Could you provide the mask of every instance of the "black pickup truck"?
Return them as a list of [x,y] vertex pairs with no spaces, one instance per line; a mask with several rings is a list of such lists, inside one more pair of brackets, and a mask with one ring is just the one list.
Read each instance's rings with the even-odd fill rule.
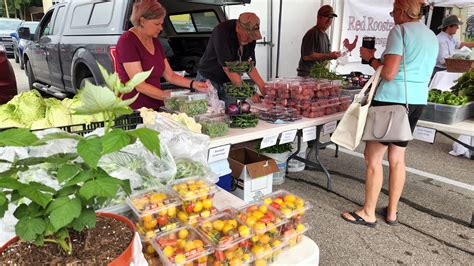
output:
[[[129,20],[134,0],[75,0],[70,2],[56,4],[47,11],[34,33],[30,33],[29,28],[19,28],[19,37],[31,40],[25,49],[23,58],[30,88],[35,88],[45,93],[61,98],[75,94],[87,79],[96,84],[104,84],[97,63],[98,62],[111,72],[115,70],[115,46],[121,34],[132,26]],[[159,0],[167,11],[163,31],[159,37],[164,47],[171,65],[175,71],[184,71],[191,76],[195,75],[198,62],[206,47],[209,36],[215,26],[226,18],[222,5],[250,3],[250,0]]]

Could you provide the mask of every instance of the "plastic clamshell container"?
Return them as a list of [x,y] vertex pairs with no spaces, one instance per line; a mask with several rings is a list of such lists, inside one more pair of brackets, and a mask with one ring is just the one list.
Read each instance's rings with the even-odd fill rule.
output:
[[296,227],[286,231],[283,234],[283,240],[287,243],[286,247],[292,247],[301,242],[304,234],[307,231],[311,228],[309,224],[305,224],[301,223],[297,225],[296,226]]
[[213,214],[217,213],[217,209],[213,206],[213,199],[214,195],[217,191],[217,186],[202,178],[195,177],[181,179],[175,180],[168,185],[178,196],[182,202],[182,204],[178,211],[177,217],[182,223],[194,224],[201,220],[208,218]]
[[286,241],[282,239],[276,239],[271,242],[267,244],[263,245],[253,245],[252,248],[252,253],[254,257],[254,262],[253,260],[252,265],[267,265],[273,263],[278,257],[283,249],[288,245],[287,241]]
[[254,203],[248,204],[236,210],[238,218],[247,225],[252,227],[256,235],[260,235],[275,229],[279,235],[279,230],[281,226],[287,222],[287,219],[277,210],[270,206],[268,206],[262,202],[258,202]]
[[166,231],[181,226],[177,218],[177,207],[182,204],[176,195],[164,187],[157,187],[138,192],[128,197],[126,201],[129,206],[138,220],[137,230],[143,238],[148,239],[160,232]]
[[164,104],[166,108],[172,111],[179,111],[179,100],[185,100],[187,99],[185,95],[186,94],[180,94],[172,96],[171,96],[164,99]]
[[[184,113],[185,113],[190,116],[193,116],[206,113],[208,109],[208,104],[207,95],[202,93],[188,93],[188,94],[177,96],[178,99],[176,100],[178,107],[178,111]],[[166,107],[166,103],[165,101],[165,105]]]
[[211,137],[216,137],[223,136],[227,134],[229,128],[230,120],[229,116],[225,114],[202,114],[204,115],[199,115],[195,117],[196,122],[200,123],[202,126],[202,133],[207,135]]
[[430,121],[434,121],[434,103],[428,102],[427,105],[424,106],[423,111],[419,119],[421,120]]
[[190,93],[190,90],[188,89],[173,89],[171,90],[167,90],[170,92],[170,96],[173,97],[182,95]]
[[300,197],[288,191],[284,190],[279,190],[264,196],[263,201],[264,204],[278,210],[283,215],[287,218],[291,218],[306,211],[313,206],[306,201],[305,201]]
[[217,261],[222,264],[239,264],[248,264],[253,258],[250,249],[250,243],[249,238],[253,236],[253,230],[229,212],[222,212],[204,221],[200,222],[197,226],[197,230],[212,243],[215,251],[209,258],[210,262]]
[[[151,243],[161,258],[163,265],[194,265],[203,266],[207,265],[207,257],[213,250],[211,243],[197,232],[198,231],[190,226],[184,226],[156,236],[151,241]],[[182,233],[186,231],[188,233]]]
[[466,104],[459,106],[455,106],[443,104],[434,104],[434,122],[445,124],[452,124],[460,122],[474,116],[474,102],[470,102]]

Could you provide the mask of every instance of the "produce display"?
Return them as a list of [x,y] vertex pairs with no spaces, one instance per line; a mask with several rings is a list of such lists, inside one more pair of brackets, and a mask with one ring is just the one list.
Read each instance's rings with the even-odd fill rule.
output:
[[470,101],[474,101],[474,69],[473,67],[470,71],[463,73],[463,75],[459,78],[458,79],[456,85],[451,88],[451,90],[455,95],[462,96],[466,96],[468,97]]
[[261,202],[258,202],[253,204],[247,205],[239,209],[237,217],[243,222],[254,230],[256,234],[262,234],[271,230],[279,227],[285,223],[286,219],[276,210],[272,207],[265,204]]
[[177,170],[176,174],[175,179],[179,179],[191,177],[196,177],[200,176],[201,177],[205,176],[208,172],[206,166],[199,162],[185,159],[181,159],[176,161],[176,166]]
[[225,63],[228,68],[230,72],[237,73],[241,74],[250,72],[254,67],[255,63],[254,61],[232,61],[230,62],[225,62]]
[[80,96],[80,92],[72,99],[67,98],[60,100],[53,98],[43,99],[40,93],[36,90],[25,91],[20,93],[7,103],[0,106],[0,128],[6,128],[13,127],[37,129],[43,129],[47,128],[81,124],[88,124],[92,122],[104,121],[102,114],[88,115],[78,115],[74,114],[73,109],[81,105]]
[[311,69],[309,75],[311,78],[322,79],[337,80],[342,78],[335,73],[329,70],[328,65],[329,65],[329,61],[315,61],[312,68]]
[[265,84],[267,94],[263,100],[264,105],[272,107],[287,107],[297,109],[297,114],[305,117],[312,118],[319,117],[346,110],[352,101],[351,97],[345,96],[341,97],[341,82],[337,80],[335,81],[297,78],[288,78],[273,81]]
[[224,114],[213,114],[209,115],[205,114],[206,115],[197,116],[196,119],[202,126],[202,133],[207,135],[211,137],[210,138],[223,136],[227,134],[229,127],[229,125],[230,121],[228,116]]
[[169,230],[178,227],[179,223],[177,217],[177,207],[181,204],[178,198],[164,188],[154,188],[132,195],[127,198],[127,203],[130,207],[137,218],[138,221],[137,226],[137,231],[141,234],[143,238],[148,239],[152,238],[157,233]]
[[213,245],[216,251],[211,255],[209,257],[209,261],[213,266],[212,262],[220,265],[240,265],[249,263],[252,258],[250,247],[249,239],[253,234],[252,230],[246,225],[229,213],[224,212],[216,215],[198,224],[197,228]]
[[254,95],[255,93],[254,84],[243,81],[242,81],[240,87],[239,85],[235,85],[231,83],[226,83],[224,84],[225,90],[228,96],[234,97],[237,98],[241,98],[245,99],[250,97]]
[[182,223],[194,224],[201,220],[208,218],[217,212],[216,208],[213,205],[213,199],[214,195],[217,191],[216,185],[199,178],[188,178],[176,180],[170,184],[172,190],[176,192],[183,203],[178,210],[178,218]]
[[432,89],[429,91],[428,98],[428,102],[451,105],[463,105],[469,102],[469,98],[466,96],[458,96],[455,94],[449,91],[443,91],[436,89]]
[[279,106],[275,106],[265,111],[261,111],[259,115],[259,118],[266,121],[274,123],[289,122],[298,120],[302,118],[298,111],[297,110],[293,108],[288,108]]
[[151,242],[156,251],[159,253],[164,265],[185,265],[206,266],[208,258],[207,257],[212,251],[212,245],[193,228],[189,226],[184,227],[181,227],[157,236]]
[[230,115],[232,122],[231,121],[230,127],[235,128],[245,128],[256,127],[258,123],[258,115],[255,113],[242,113],[244,114],[234,115]]
[[198,123],[191,117],[184,113],[175,114],[171,114],[164,112],[159,112],[158,114],[169,118],[179,123],[193,132],[197,133],[201,133],[202,127],[199,123]]
[[164,100],[165,106],[168,109],[172,111],[178,111],[186,114],[192,116],[200,114],[206,113],[208,109],[208,104],[207,95],[202,93],[187,93],[185,94],[177,94],[179,95],[169,97]]

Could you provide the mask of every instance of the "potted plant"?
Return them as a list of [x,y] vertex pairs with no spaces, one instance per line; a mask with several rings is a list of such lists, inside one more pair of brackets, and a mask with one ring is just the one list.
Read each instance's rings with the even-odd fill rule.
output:
[[[119,95],[129,92],[138,84],[145,80],[151,71],[138,74],[125,85],[120,83],[117,74],[110,75],[99,65],[107,85],[103,87],[87,83],[80,93],[82,105],[75,110],[76,114],[89,115],[102,113],[105,118],[105,127],[103,136],[93,135],[87,137],[66,133],[49,133],[40,138],[27,129],[12,129],[0,132],[0,147],[9,146],[19,146],[26,147],[43,145],[53,140],[62,139],[72,139],[77,141],[76,152],[55,154],[48,157],[34,157],[11,161],[0,161],[9,166],[8,170],[0,172],[0,217],[3,217],[11,202],[17,205],[14,215],[18,220],[15,226],[16,237],[11,240],[0,249],[0,262],[8,264],[18,264],[35,265],[47,263],[60,264],[95,264],[128,265],[132,260],[135,225],[125,217],[104,213],[95,213],[93,205],[114,197],[120,188],[130,195],[131,191],[129,181],[112,177],[98,165],[101,156],[118,151],[139,139],[148,150],[160,157],[160,145],[157,131],[145,128],[128,131],[113,127],[113,122],[116,117],[132,113],[128,105],[136,99],[122,100]],[[43,167],[46,163],[49,174],[58,182],[56,188],[37,182],[23,182],[18,177],[20,173]]]

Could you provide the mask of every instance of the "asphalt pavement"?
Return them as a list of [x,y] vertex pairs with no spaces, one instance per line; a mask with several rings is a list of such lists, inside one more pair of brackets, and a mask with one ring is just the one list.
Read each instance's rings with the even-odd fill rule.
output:
[[[400,224],[396,226],[387,225],[384,221],[380,210],[386,206],[388,197],[387,182],[388,169],[385,165],[384,185],[378,203],[378,225],[374,228],[350,224],[339,217],[342,211],[360,209],[364,199],[364,175],[363,144],[355,152],[342,150],[337,158],[334,157],[335,150],[331,147],[321,151],[319,157],[322,162],[330,171],[333,181],[333,192],[326,191],[326,176],[319,170],[307,170],[297,173],[291,173],[283,185],[275,186],[274,190],[282,188],[291,191],[309,201],[314,207],[306,213],[305,220],[313,227],[306,234],[318,244],[320,251],[320,265],[327,265],[410,264],[433,265],[474,265],[474,228],[469,227],[474,211],[474,161],[463,157],[455,157],[448,154],[453,143],[448,139],[438,134],[435,144],[430,144],[419,141],[411,141],[407,151],[407,179],[399,208],[399,216]],[[28,90],[28,82],[24,71],[19,69],[19,65],[10,60],[15,71],[19,91]],[[314,160],[314,153],[309,157]]]

